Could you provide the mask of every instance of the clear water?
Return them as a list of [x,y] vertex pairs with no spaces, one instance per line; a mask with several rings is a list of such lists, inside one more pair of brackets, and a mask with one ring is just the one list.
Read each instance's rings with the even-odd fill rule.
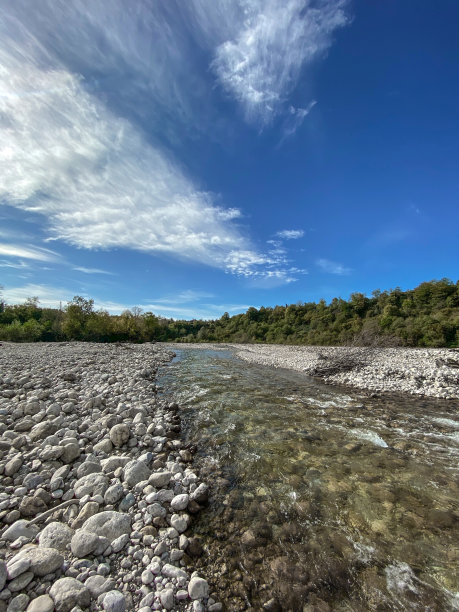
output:
[[199,446],[198,460],[215,492],[210,505],[198,518],[194,530],[203,537],[207,557],[200,562],[208,567],[208,578],[228,610],[261,609],[273,597],[283,610],[433,610],[459,610],[458,583],[459,538],[458,469],[459,449],[457,403],[392,395],[370,399],[362,392],[333,387],[291,371],[276,370],[243,362],[227,350],[175,349],[178,358],[163,370],[160,385],[181,405],[188,439]]

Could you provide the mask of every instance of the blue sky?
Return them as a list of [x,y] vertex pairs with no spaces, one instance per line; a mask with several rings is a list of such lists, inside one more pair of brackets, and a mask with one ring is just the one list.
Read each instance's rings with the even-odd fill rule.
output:
[[459,3],[455,0],[438,3],[415,0],[155,0],[65,0],[0,2],[0,280],[7,303],[17,303],[36,295],[43,306],[59,305],[78,295],[94,298],[96,306],[115,313],[134,306],[173,318],[218,318],[226,311],[233,315],[247,308],[316,300],[399,286],[406,289],[433,278],[458,278],[459,176],[459,37]]

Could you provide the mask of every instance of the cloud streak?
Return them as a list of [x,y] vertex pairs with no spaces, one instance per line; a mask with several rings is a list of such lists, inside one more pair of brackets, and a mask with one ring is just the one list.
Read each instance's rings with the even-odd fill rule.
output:
[[341,275],[347,275],[351,273],[352,269],[345,266],[341,264],[327,259],[323,258],[316,260],[316,265],[323,271],[330,274]]
[[[224,91],[240,105],[247,120],[265,126],[284,110],[289,117],[283,132],[295,131],[311,108],[295,108],[287,103],[304,67],[322,55],[331,44],[333,31],[347,23],[344,0],[239,0],[139,3],[136,10],[127,10],[124,1],[114,0],[109,7],[100,0],[83,0],[77,3],[43,0],[38,9],[25,0],[17,0],[4,10],[0,24],[0,196],[11,207],[42,215],[49,240],[59,240],[78,248],[93,249],[127,248],[149,253],[160,253],[191,262],[208,265],[245,278],[275,278],[290,283],[297,273],[281,252],[259,250],[239,227],[242,212],[238,208],[218,206],[214,195],[205,191],[172,155],[169,147],[179,144],[182,136],[210,124],[211,109],[218,91]],[[221,87],[209,88],[209,73],[201,68],[205,62]]]
[[115,273],[104,270],[96,268],[89,268],[79,266],[73,267],[73,270],[81,272],[85,274],[96,274],[115,275],[113,274]]
[[[147,300],[137,305],[142,308],[143,312],[152,312],[158,316],[169,318],[190,320],[191,319],[216,319],[221,317],[224,312],[236,314],[245,311],[250,306],[245,304],[224,303],[220,304],[201,302],[198,297],[206,298],[214,296],[198,292],[185,291],[176,302],[167,299]],[[4,298],[8,304],[17,304],[24,303],[29,297],[38,297],[39,306],[53,308],[65,307],[67,303],[73,299],[74,295],[72,291],[65,288],[33,283],[22,286],[4,289]],[[125,304],[94,297],[94,310],[105,310],[112,314],[120,314],[124,311],[133,308],[134,304]],[[188,302],[194,305],[187,306]]]
[[302,238],[304,235],[304,230],[283,230],[278,232],[277,231],[276,237],[277,236],[282,239],[288,239],[286,240],[297,239]]
[[[297,84],[302,69],[319,57],[330,47],[334,30],[348,23],[344,10],[346,3],[342,0],[323,0],[313,3],[308,0],[250,0],[238,3],[244,10],[235,13],[237,19],[233,21],[234,34],[218,46],[212,66],[223,88],[239,102],[248,121],[255,121],[263,126],[269,124],[285,105],[287,99]],[[305,109],[294,109],[296,127],[290,126],[294,132],[311,108]]]
[[35,260],[45,262],[54,262],[59,259],[59,255],[51,250],[38,247],[22,246],[23,245],[0,243],[0,255],[17,258]]
[[[165,150],[148,143],[131,123],[115,115],[96,97],[89,93],[80,77],[67,71],[31,34],[13,20],[4,31],[0,51],[0,62],[3,67],[0,77],[1,142],[0,159],[0,197],[19,209],[40,214],[48,221],[49,240],[61,240],[73,246],[94,249],[126,248],[151,253],[157,252],[219,268],[236,275],[246,277],[263,275],[266,266],[280,265],[283,261],[258,252],[240,232],[234,222],[240,215],[239,209],[216,206],[212,195],[200,190]],[[41,250],[41,260],[50,260]]]

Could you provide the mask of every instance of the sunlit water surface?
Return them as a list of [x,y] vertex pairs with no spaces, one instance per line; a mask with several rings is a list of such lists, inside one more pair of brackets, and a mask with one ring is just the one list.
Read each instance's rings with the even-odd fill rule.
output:
[[215,490],[210,506],[199,516],[194,528],[202,537],[213,574],[209,576],[227,610],[261,609],[273,597],[284,610],[433,610],[459,610],[458,583],[459,538],[458,533],[458,493],[459,421],[456,402],[393,395],[369,399],[365,393],[331,386],[291,371],[266,368],[241,361],[229,350],[174,349],[178,357],[161,372],[160,385],[181,404],[187,439],[199,446],[198,461]]

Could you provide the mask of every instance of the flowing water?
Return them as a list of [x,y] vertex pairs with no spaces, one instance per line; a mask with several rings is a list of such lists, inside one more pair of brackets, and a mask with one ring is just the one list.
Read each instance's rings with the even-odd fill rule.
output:
[[196,563],[209,564],[209,578],[227,610],[253,609],[322,611],[459,610],[458,579],[459,544],[459,481],[458,477],[459,425],[456,402],[393,395],[369,399],[364,392],[329,386],[294,371],[272,369],[240,361],[230,350],[174,348],[178,357],[164,369],[159,384],[180,403],[189,442],[198,444],[198,461],[214,491],[210,505],[198,518],[194,528],[201,536],[208,557]]

